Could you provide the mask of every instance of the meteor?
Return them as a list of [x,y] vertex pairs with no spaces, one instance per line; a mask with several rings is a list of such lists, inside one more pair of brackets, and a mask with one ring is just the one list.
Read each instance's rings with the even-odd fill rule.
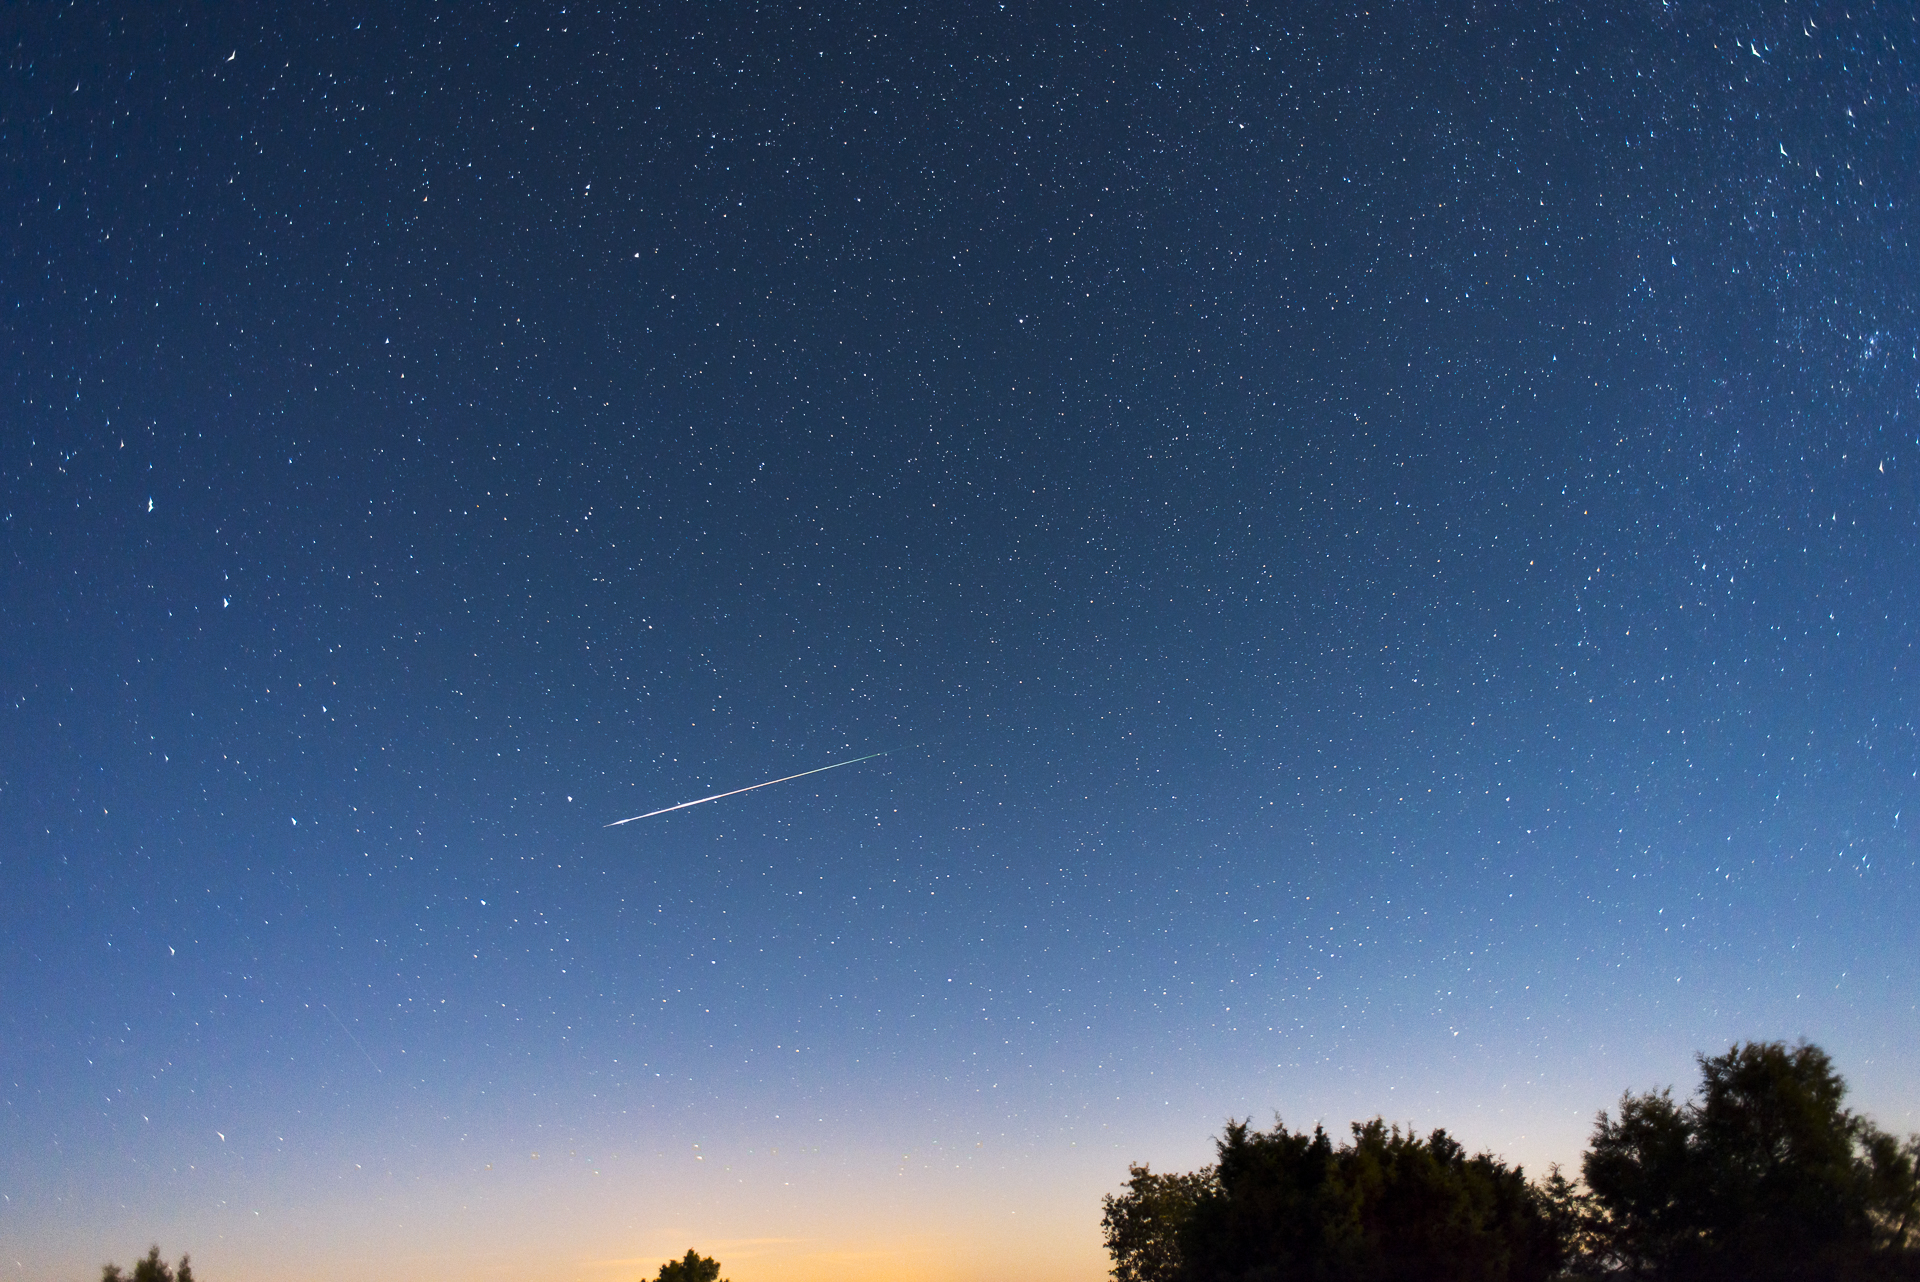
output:
[[886,750],[757,784],[670,806],[610,823],[602,826],[609,828],[736,795],[799,778],[886,755]]

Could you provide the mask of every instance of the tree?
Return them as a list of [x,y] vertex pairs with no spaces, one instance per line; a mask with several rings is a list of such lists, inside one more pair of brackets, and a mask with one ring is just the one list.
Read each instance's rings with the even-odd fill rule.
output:
[[1631,1276],[1648,1276],[1683,1251],[1696,1230],[1691,1223],[1694,1179],[1690,1130],[1686,1113],[1672,1102],[1670,1090],[1622,1097],[1618,1122],[1601,1113],[1582,1165],[1583,1180],[1593,1193],[1589,1221],[1594,1228],[1590,1253],[1604,1269],[1618,1269]]
[[1125,1194],[1104,1196],[1102,1224],[1106,1247],[1114,1262],[1113,1273],[1118,1282],[1176,1282],[1182,1261],[1179,1239],[1200,1199],[1217,1190],[1212,1167],[1190,1174],[1153,1174],[1146,1165],[1131,1165]]
[[1901,1143],[1841,1106],[1847,1087],[1824,1051],[1804,1041],[1792,1047],[1779,1042],[1744,1043],[1717,1057],[1699,1057],[1702,1081],[1698,1099],[1676,1106],[1667,1090],[1623,1096],[1617,1120],[1601,1112],[1582,1169],[1591,1197],[1589,1222],[1598,1263],[1638,1277],[1672,1279],[1845,1277],[1888,1268],[1920,1238],[1920,1195],[1915,1174],[1920,1136]]
[[714,1259],[700,1256],[690,1248],[682,1259],[666,1261],[661,1267],[655,1282],[725,1282],[720,1277],[720,1264]]
[[1265,1135],[1238,1120],[1227,1123],[1215,1166],[1191,1176],[1157,1176],[1133,1166],[1127,1195],[1106,1200],[1107,1241],[1118,1282],[1249,1282],[1297,1278],[1327,1282],[1543,1282],[1561,1262],[1560,1231],[1551,1199],[1518,1171],[1486,1154],[1471,1156],[1441,1129],[1424,1138],[1377,1120],[1353,1125],[1351,1142],[1337,1149],[1322,1128],[1295,1134],[1279,1123]]
[[116,1264],[110,1263],[103,1266],[101,1282],[194,1282],[189,1256],[183,1254],[177,1266],[170,1268],[161,1257],[159,1248],[156,1244],[151,1246],[148,1255],[135,1263],[130,1279]]

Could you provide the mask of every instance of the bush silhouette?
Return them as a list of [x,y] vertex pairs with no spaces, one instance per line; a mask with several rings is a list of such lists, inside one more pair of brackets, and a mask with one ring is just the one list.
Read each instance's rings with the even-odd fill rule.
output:
[[183,1254],[176,1266],[170,1268],[161,1257],[159,1248],[155,1243],[145,1258],[137,1261],[130,1276],[123,1273],[118,1265],[110,1263],[103,1266],[100,1282],[194,1282],[189,1256]]
[[698,1255],[696,1251],[690,1248],[682,1259],[668,1261],[661,1266],[655,1282],[725,1282],[720,1277],[720,1265],[716,1260]]

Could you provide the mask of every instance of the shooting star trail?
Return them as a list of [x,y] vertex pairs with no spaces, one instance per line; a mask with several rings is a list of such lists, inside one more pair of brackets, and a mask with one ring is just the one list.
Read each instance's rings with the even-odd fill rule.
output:
[[883,751],[765,782],[699,799],[681,803],[603,825],[608,828],[625,824],[751,791],[780,783],[886,755],[889,752]]
[[326,1004],[322,1003],[323,1008],[360,1051],[377,1074],[381,1074],[381,1069],[357,1038],[338,1016]]

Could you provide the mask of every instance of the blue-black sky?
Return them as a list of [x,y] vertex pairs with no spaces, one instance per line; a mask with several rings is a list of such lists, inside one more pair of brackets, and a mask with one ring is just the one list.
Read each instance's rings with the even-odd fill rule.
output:
[[[1913,241],[1920,29],[1910,5],[1599,4],[1165,10],[1101,6],[15,6],[6,13],[0,398],[0,901],[0,1267],[20,1278],[80,1277],[157,1239],[219,1277],[635,1276],[695,1243],[735,1277],[1099,1277],[1098,1201],[1134,1160],[1193,1167],[1227,1115],[1333,1124],[1384,1112],[1529,1163],[1575,1160],[1594,1111],[1741,1037],[1814,1037],[1886,1127],[1920,1126],[1916,517],[1920,517],[1920,271]],[[624,816],[881,750],[887,757],[615,829]]]

